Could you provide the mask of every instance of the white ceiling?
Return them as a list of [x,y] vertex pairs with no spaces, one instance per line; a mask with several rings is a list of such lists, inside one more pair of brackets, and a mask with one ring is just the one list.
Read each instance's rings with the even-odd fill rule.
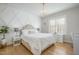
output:
[[[0,11],[1,13],[4,9],[5,11],[5,8],[10,8],[10,7],[14,9],[23,10],[30,13],[40,16],[42,16],[44,15],[40,12],[43,10],[43,6],[42,3],[24,3],[26,4],[22,3],[17,4],[19,3],[14,4],[16,3],[10,4],[12,3],[6,4],[8,3],[4,4],[0,4]],[[79,5],[78,3],[47,3],[46,5],[45,3],[46,15],[47,15],[55,13],[69,8],[74,7],[74,6]]]

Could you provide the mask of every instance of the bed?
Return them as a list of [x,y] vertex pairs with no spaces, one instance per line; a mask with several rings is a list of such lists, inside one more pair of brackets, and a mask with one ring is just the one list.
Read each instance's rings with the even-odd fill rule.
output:
[[47,48],[51,45],[55,43],[56,42],[55,37],[53,34],[49,33],[28,33],[24,32],[22,36],[22,44],[28,49],[35,55],[39,55]]
[[22,28],[22,37],[21,35],[22,39],[22,44],[35,55],[39,55],[47,48],[51,45],[57,42],[56,41],[55,39],[56,39],[55,35],[54,35],[50,33],[39,33],[39,29],[38,31],[36,28],[29,24],[28,24],[23,27]]

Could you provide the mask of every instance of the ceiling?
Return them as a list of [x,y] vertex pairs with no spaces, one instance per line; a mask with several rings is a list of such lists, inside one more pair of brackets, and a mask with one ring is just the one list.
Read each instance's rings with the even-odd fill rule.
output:
[[[1,12],[6,8],[10,8],[11,6],[12,9],[23,10],[28,12],[29,13],[36,14],[34,15],[42,16],[43,18],[43,13],[42,12],[43,8],[43,4],[41,3],[11,3],[13,4],[9,3],[10,4],[7,3],[5,4],[0,4],[0,12]],[[55,13],[69,8],[79,5],[78,3],[46,3],[45,6],[46,14],[44,15],[47,15]]]

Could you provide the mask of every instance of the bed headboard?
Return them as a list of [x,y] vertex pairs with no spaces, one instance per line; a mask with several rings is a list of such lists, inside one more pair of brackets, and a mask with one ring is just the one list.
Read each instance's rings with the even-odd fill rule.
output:
[[23,25],[22,30],[23,34],[24,32],[29,33],[37,33],[39,31],[30,24],[28,24],[24,26]]
[[24,26],[23,25],[22,30],[27,29],[34,29],[34,27],[30,24],[28,24]]

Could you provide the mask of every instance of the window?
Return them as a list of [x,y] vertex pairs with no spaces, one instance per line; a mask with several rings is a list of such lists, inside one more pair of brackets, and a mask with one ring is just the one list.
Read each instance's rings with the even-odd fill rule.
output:
[[61,34],[65,34],[66,32],[66,19],[64,18],[56,18],[58,19],[53,19],[49,21],[49,32],[54,33]]

